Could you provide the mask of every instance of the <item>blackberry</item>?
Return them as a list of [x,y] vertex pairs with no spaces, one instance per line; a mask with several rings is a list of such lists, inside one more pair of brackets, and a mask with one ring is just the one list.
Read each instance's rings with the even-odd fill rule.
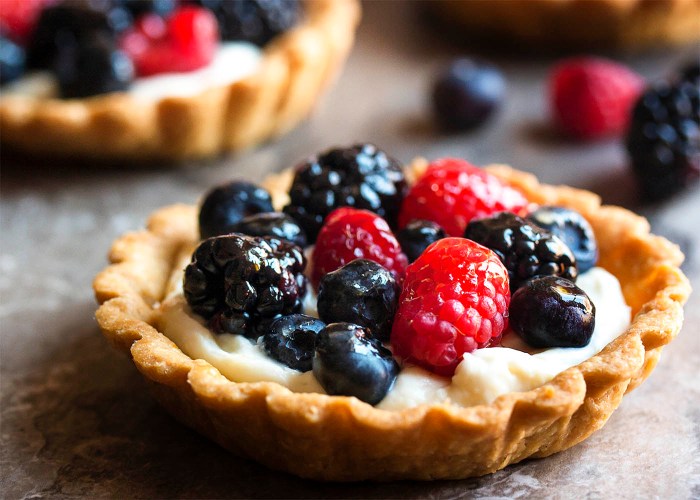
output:
[[408,224],[396,234],[397,239],[403,251],[408,258],[409,262],[415,261],[429,245],[448,236],[446,232],[435,222],[424,220],[414,220]]
[[251,338],[258,338],[277,317],[301,311],[303,298],[306,292],[306,279],[303,273],[306,263],[302,250],[294,245],[276,238],[252,237],[234,233],[204,240],[194,252],[191,263],[185,268],[184,283],[184,295],[193,312],[208,320],[210,328],[219,333],[223,332],[244,335]]
[[396,226],[399,209],[407,190],[405,178],[400,163],[372,144],[359,144],[348,148],[340,148],[332,149],[313,157],[298,167],[289,193],[292,202],[284,208],[284,212],[295,218],[305,230],[311,243],[315,240],[326,216],[337,207],[348,206],[373,211],[386,220],[392,227]]
[[488,218],[472,220],[467,226],[464,237],[489,248],[498,256],[508,271],[511,292],[513,292],[528,280],[536,276],[555,275],[574,281],[578,274],[577,266],[574,254],[562,240],[548,231],[528,222],[509,212],[500,212]]
[[266,190],[250,182],[244,181],[234,181],[214,188],[206,195],[200,209],[199,216],[199,223],[200,235],[202,239],[235,232],[237,223],[247,216],[263,212],[273,212],[271,196]]
[[19,78],[24,73],[25,57],[25,52],[23,48],[5,36],[0,35],[0,84],[4,84]]
[[284,316],[274,321],[263,337],[263,345],[268,355],[291,368],[303,372],[312,370],[312,362],[318,333],[325,327],[325,323],[319,319],[301,314],[295,314],[288,316]]
[[630,155],[632,168],[639,182],[643,196],[649,200],[659,200],[670,196],[691,184],[696,184],[700,174],[700,89],[697,79],[694,80],[692,69],[687,69],[687,77],[678,79],[675,83],[661,82],[647,89],[637,102],[633,111],[631,124],[626,139],[626,146]]
[[244,234],[254,236],[271,236],[277,238],[286,240],[300,247],[304,248],[307,243],[306,235],[299,225],[293,218],[286,214],[277,212],[264,212],[247,216],[233,226],[233,231]]

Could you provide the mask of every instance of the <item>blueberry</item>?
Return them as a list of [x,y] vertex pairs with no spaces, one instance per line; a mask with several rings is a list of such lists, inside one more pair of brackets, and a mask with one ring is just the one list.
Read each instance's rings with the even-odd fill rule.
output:
[[300,247],[304,248],[307,244],[306,234],[297,222],[290,216],[286,214],[278,212],[263,212],[245,217],[234,226],[234,231],[253,236],[270,236],[286,240]]
[[117,3],[124,8],[135,18],[148,13],[154,13],[163,17],[170,15],[174,11],[177,4],[177,0],[117,0]]
[[270,326],[270,330],[263,335],[263,345],[268,355],[289,367],[302,372],[311,371],[317,335],[325,326],[324,321],[302,314],[287,315],[275,320]]
[[572,251],[576,259],[579,273],[584,272],[595,266],[598,258],[597,242],[591,225],[580,213],[564,207],[546,206],[541,206],[528,215],[527,219],[538,226],[547,230],[560,238]]
[[244,181],[234,181],[227,184],[214,188],[207,194],[200,208],[199,219],[200,235],[202,239],[220,235],[228,234],[235,231],[235,225],[245,217],[262,212],[273,212],[271,196],[266,190],[252,183]]
[[391,388],[399,372],[399,367],[389,351],[376,339],[372,338],[368,331],[360,326],[348,323],[333,323],[322,329],[317,338],[315,355],[313,359],[313,374],[328,394],[335,395],[353,396],[372,405],[379,403]]
[[445,232],[439,225],[434,222],[425,220],[413,220],[397,233],[397,238],[403,251],[407,256],[410,262],[415,261],[429,245],[447,236]]
[[481,124],[489,118],[499,106],[504,97],[506,87],[504,78],[499,70],[491,65],[469,59],[459,59],[452,62],[450,66],[440,74],[433,87],[432,100],[434,112],[438,121],[442,127],[448,130],[459,131],[473,128]]
[[551,276],[547,276],[530,280],[512,295],[509,312],[511,328],[529,345],[536,348],[563,347],[584,347],[590,342],[595,326],[595,306],[585,292],[567,279]]
[[4,84],[21,77],[24,71],[25,59],[25,53],[23,48],[4,36],[0,36],[0,84]]

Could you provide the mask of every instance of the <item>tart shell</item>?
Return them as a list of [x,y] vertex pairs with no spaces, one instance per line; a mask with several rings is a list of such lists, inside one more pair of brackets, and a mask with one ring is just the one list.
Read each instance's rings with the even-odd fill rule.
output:
[[[650,234],[648,221],[622,208],[601,205],[598,195],[577,189],[539,184],[533,176],[504,166],[491,166],[489,171],[523,191],[532,202],[561,205],[577,209],[591,222],[600,245],[600,265],[617,277],[634,316],[628,330],[596,355],[531,391],[501,395],[491,404],[463,408],[448,404],[425,405],[396,412],[380,410],[351,397],[294,393],[272,382],[233,383],[205,360],[192,360],[158,330],[158,303],[175,285],[171,279],[183,256],[197,241],[197,207],[182,205],[166,207],[152,215],[145,231],[127,234],[115,242],[109,255],[112,264],[97,276],[93,286],[100,306],[95,316],[104,335],[114,346],[128,354],[149,384],[156,399],[175,417],[233,452],[255,460],[267,466],[308,478],[334,481],[463,478],[487,474],[529,457],[544,457],[573,446],[604,425],[625,394],[640,384],[652,371],[663,347],[677,335],[683,323],[683,305],[690,292],[690,283],[678,267],[684,257],[678,248],[667,240]],[[292,173],[288,171],[270,178],[266,184],[277,204],[282,204]],[[410,177],[424,169],[425,162],[415,162]]]
[[0,97],[0,124],[2,145],[15,151],[37,155],[87,158],[107,160],[167,161],[211,157],[225,151],[242,150],[289,131],[310,113],[323,90],[331,83],[343,64],[353,44],[355,31],[360,18],[360,7],[357,0],[309,0],[304,2],[304,18],[299,24],[267,44],[258,70],[250,76],[226,86],[212,88],[192,97],[172,97],[151,101],[138,100],[126,93],[116,93],[78,100],[44,99],[13,95]]

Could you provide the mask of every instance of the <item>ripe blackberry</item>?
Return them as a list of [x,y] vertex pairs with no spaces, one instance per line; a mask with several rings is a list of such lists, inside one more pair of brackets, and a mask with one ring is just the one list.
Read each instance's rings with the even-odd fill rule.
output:
[[359,144],[348,148],[336,148],[311,158],[298,167],[290,192],[291,203],[285,207],[284,211],[299,221],[306,232],[310,243],[315,240],[326,216],[337,207],[345,206],[366,209],[376,213],[387,221],[393,228],[396,224],[399,208],[407,190],[406,182],[400,163],[372,144]]
[[318,333],[326,326],[323,321],[303,314],[294,314],[287,316],[283,316],[275,320],[270,326],[269,330],[264,333],[263,340],[263,345],[268,355],[289,367],[302,372],[306,372],[312,370],[312,362]]
[[700,176],[700,89],[697,81],[693,81],[693,72],[688,68],[687,76],[674,83],[662,82],[647,89],[637,102],[634,108],[631,125],[626,138],[626,146],[631,158],[632,167],[640,185],[643,196],[650,200],[662,199],[697,181]]
[[306,263],[301,249],[287,242],[274,238],[252,237],[234,233],[204,240],[195,251],[191,262],[185,270],[184,283],[184,295],[192,310],[209,321],[210,327],[216,332],[234,333],[256,338],[263,333],[276,318],[301,311],[303,298],[306,292],[306,279],[303,273]]
[[402,250],[408,258],[409,263],[414,262],[423,252],[429,245],[447,236],[445,232],[437,223],[426,220],[413,220],[397,233],[396,237],[400,245]]
[[306,246],[307,242],[306,235],[297,222],[291,217],[286,214],[278,212],[263,212],[245,217],[233,226],[233,232],[236,232],[252,236],[269,236],[288,241],[302,248]]
[[550,275],[559,276],[574,281],[578,274],[575,256],[569,247],[557,236],[509,212],[502,212],[487,218],[474,220],[469,223],[465,231],[464,237],[487,247],[495,252],[508,270],[511,291],[513,292],[533,277]]

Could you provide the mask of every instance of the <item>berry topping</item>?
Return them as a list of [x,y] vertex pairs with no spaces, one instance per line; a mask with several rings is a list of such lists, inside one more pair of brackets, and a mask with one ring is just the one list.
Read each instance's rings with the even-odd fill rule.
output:
[[0,35],[0,84],[5,84],[18,78],[24,73],[25,57],[25,52],[23,48],[15,43],[11,40],[5,37]]
[[199,214],[199,223],[200,235],[202,239],[230,233],[236,231],[236,226],[244,217],[263,212],[273,212],[272,200],[270,194],[264,189],[252,183],[244,181],[234,181],[214,188],[206,195],[202,203]]
[[541,206],[527,216],[527,220],[559,237],[572,251],[576,259],[578,272],[582,273],[595,266],[598,258],[597,242],[591,225],[580,213],[564,207],[546,206]]
[[334,271],[356,259],[364,258],[378,263],[388,270],[399,283],[403,279],[408,262],[399,244],[385,220],[372,212],[346,207],[337,209],[328,216],[325,224],[319,234],[313,252],[313,265],[311,279],[314,286],[318,287],[322,277],[328,273]]
[[549,79],[551,107],[554,122],[563,132],[577,139],[592,140],[623,135],[629,120],[630,110],[643,88],[643,79],[637,74],[619,63],[599,58],[574,58],[562,62],[553,69]]
[[312,361],[318,333],[325,327],[325,323],[319,319],[301,314],[294,314],[287,316],[283,316],[275,320],[270,326],[268,331],[263,335],[263,345],[268,355],[289,367],[302,372],[306,372],[312,370]]
[[313,360],[313,374],[328,394],[335,395],[353,396],[372,405],[379,403],[391,388],[399,372],[399,368],[390,351],[360,326],[348,323],[332,323],[322,330],[317,337],[316,350]]
[[590,341],[595,327],[595,307],[586,293],[569,280],[552,276],[545,276],[528,281],[513,294],[510,307],[510,324],[514,331],[529,345],[536,348],[563,347],[585,347]]
[[0,11],[0,32],[6,37],[11,39],[15,42],[21,44],[27,41],[33,30],[43,7],[49,2],[46,0],[2,0]]
[[289,193],[291,201],[283,210],[296,219],[303,227],[310,242],[314,241],[327,215],[337,207],[348,206],[370,210],[378,214],[394,226],[400,205],[406,190],[406,185],[403,172],[399,163],[371,144],[362,144],[343,149],[333,149],[311,158],[297,168],[294,180]]
[[404,227],[413,220],[430,220],[440,225],[448,235],[461,237],[467,224],[474,218],[484,217],[502,211],[523,212],[529,203],[519,191],[502,183],[498,178],[462,160],[449,158],[433,161],[425,173],[411,188],[403,203],[399,219],[399,227]]
[[233,231],[244,234],[254,236],[271,236],[280,239],[286,240],[300,247],[304,248],[307,243],[306,235],[297,222],[292,218],[284,213],[274,212],[265,212],[254,214],[246,217],[234,225]]
[[407,255],[409,262],[415,261],[423,252],[432,243],[447,236],[444,230],[437,224],[433,222],[425,220],[413,220],[397,233],[397,238],[404,253]]
[[175,9],[177,5],[177,0],[118,0],[125,7],[134,18],[150,13],[154,13],[164,17],[170,15]]
[[488,218],[473,220],[466,228],[464,237],[490,248],[501,260],[508,271],[511,290],[513,292],[528,280],[537,276],[553,275],[575,280],[578,274],[575,256],[569,247],[558,237],[546,230],[511,213],[503,212]]
[[440,375],[451,376],[464,354],[489,345],[499,339],[505,327],[510,296],[508,273],[498,257],[490,250],[472,241],[451,237],[440,240],[433,244],[408,268],[391,335],[391,343],[395,353],[408,361],[422,366]]
[[500,104],[504,97],[506,88],[505,81],[500,71],[493,66],[468,59],[458,59],[440,74],[433,86],[432,101],[433,109],[437,120],[444,129],[457,131],[469,129],[480,125],[490,117]]
[[306,279],[303,274],[306,262],[301,249],[287,242],[271,238],[251,237],[235,233],[204,240],[195,251],[191,262],[185,270],[184,283],[184,295],[192,310],[209,321],[210,328],[217,333],[226,332],[256,338],[265,332],[272,321],[281,315],[287,315],[301,311],[303,298],[306,292]]
[[376,338],[382,341],[388,341],[399,295],[398,286],[392,274],[379,264],[365,259],[357,259],[326,275],[320,281],[317,303],[319,316],[327,323],[344,322],[353,323],[366,328]]

